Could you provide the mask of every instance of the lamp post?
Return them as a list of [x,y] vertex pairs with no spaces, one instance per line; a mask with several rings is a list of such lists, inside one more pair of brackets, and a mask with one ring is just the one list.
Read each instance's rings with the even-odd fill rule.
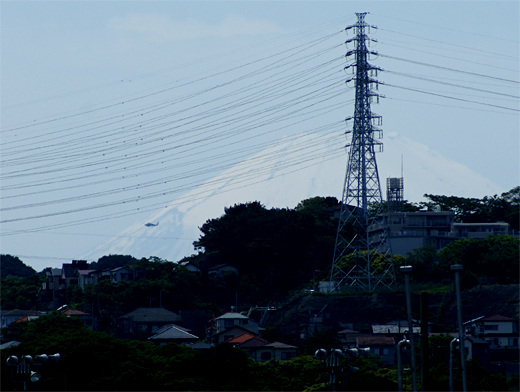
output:
[[34,356],[34,360],[31,355],[23,355],[19,358],[13,355],[8,357],[6,361],[7,365],[11,367],[11,379],[16,389],[20,391],[20,385],[22,386],[22,390],[27,390],[28,385],[28,381],[32,382],[35,387],[41,379],[41,373],[39,367],[48,364],[56,364],[59,360],[61,354],[58,353],[51,355],[44,354]]
[[462,302],[461,298],[460,277],[460,273],[463,269],[463,266],[459,264],[455,264],[451,266],[451,270],[454,272],[455,288],[456,293],[457,313],[458,323],[460,358],[461,363],[462,383],[462,391],[465,392],[467,391],[466,377],[465,356],[465,344],[463,324],[462,315]]
[[[412,318],[411,302],[410,281],[410,274],[412,271],[412,266],[406,265],[408,266],[401,266],[400,269],[404,275],[405,281],[406,303],[407,307],[408,329],[409,335],[409,344],[411,356],[411,365],[412,385],[413,391],[417,391],[416,374],[414,343],[413,327]],[[399,347],[398,350],[399,353]]]

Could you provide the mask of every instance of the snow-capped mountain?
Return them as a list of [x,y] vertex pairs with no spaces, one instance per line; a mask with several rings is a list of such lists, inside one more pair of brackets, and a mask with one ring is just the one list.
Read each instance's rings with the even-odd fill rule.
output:
[[[341,199],[347,159],[346,152],[338,153],[337,143],[327,142],[314,146],[315,151],[323,150],[324,154],[310,163],[288,168],[281,152],[290,150],[295,141],[291,139],[265,150],[222,173],[194,190],[171,202],[169,206],[130,226],[85,256],[90,261],[109,254],[128,254],[138,258],[156,256],[175,262],[195,252],[192,244],[200,235],[199,227],[207,220],[221,216],[224,212],[224,208],[239,203],[257,200],[267,207],[293,208],[302,200],[316,196],[333,196]],[[384,152],[376,155],[382,193],[386,195],[386,177],[401,177],[401,162],[404,161],[404,194],[406,200],[416,202],[424,200],[423,194],[454,195],[464,197],[481,197],[505,191],[491,181],[474,172],[467,167],[447,158],[423,145],[400,135],[393,133],[385,136]],[[270,168],[259,174],[255,168]],[[299,160],[304,162],[308,156],[302,155]]]

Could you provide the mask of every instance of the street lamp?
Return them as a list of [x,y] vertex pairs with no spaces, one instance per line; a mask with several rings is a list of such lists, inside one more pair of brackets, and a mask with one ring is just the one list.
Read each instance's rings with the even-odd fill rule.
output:
[[13,355],[8,357],[6,361],[7,365],[11,367],[11,379],[14,385],[18,387],[18,383],[22,383],[23,390],[27,390],[27,379],[33,383],[36,383],[40,381],[42,376],[39,370],[39,367],[47,364],[56,364],[60,358],[60,353],[50,355],[44,354],[36,355],[34,359],[31,355],[23,355],[19,358]]

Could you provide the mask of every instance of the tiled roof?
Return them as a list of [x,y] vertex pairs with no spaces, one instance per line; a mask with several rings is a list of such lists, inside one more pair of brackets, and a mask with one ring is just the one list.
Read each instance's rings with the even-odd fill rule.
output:
[[232,331],[239,329],[245,332],[248,332],[255,335],[259,335],[258,334],[252,331],[245,326],[233,325],[235,326],[231,327],[219,332],[220,333],[215,334],[215,336],[218,336],[224,334],[229,334],[231,330]]
[[235,344],[239,344],[244,342],[256,336],[250,333],[246,332],[244,333],[243,333],[234,337],[234,338],[227,340],[226,343]]
[[185,331],[176,325],[171,324],[164,327],[158,332],[154,335],[149,338],[151,340],[159,339],[162,340],[194,340],[198,339],[198,337]]
[[514,321],[514,319],[499,315],[494,315],[489,317],[481,319],[480,321]]
[[359,346],[386,345],[395,345],[395,341],[393,337],[379,337],[373,336],[371,337],[358,337],[357,336],[356,341]]
[[133,321],[138,323],[155,322],[161,322],[172,323],[179,322],[181,319],[179,315],[166,309],[162,308],[148,308],[140,307],[131,312],[127,313],[123,317],[132,319]]
[[87,313],[84,313],[84,312],[69,308],[62,312],[62,314],[70,316],[80,316],[87,315]]
[[250,348],[261,347],[265,346],[269,344],[269,342],[259,337],[256,336],[238,345],[237,346],[237,347],[244,348]]

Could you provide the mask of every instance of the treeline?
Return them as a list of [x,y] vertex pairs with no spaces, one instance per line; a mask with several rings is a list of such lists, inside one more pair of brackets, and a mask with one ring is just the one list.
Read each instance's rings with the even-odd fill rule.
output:
[[[86,311],[98,313],[101,318],[116,318],[138,306],[163,306],[176,311],[180,309],[202,309],[218,313],[237,303],[241,309],[283,302],[287,297],[320,280],[326,280],[329,275],[337,226],[337,214],[341,203],[334,197],[315,197],[301,202],[293,209],[267,208],[257,201],[227,207],[221,217],[207,220],[200,229],[202,233],[193,246],[199,252],[180,261],[191,261],[203,271],[200,276],[189,272],[173,262],[154,257],[138,260],[128,255],[108,255],[89,265],[90,269],[98,269],[125,266],[134,271],[135,280],[115,285],[104,281],[83,291],[78,287],[70,287],[63,301]],[[467,288],[476,285],[479,278],[486,277],[497,283],[518,283],[519,271],[519,240],[510,236],[491,236],[483,240],[464,239],[453,242],[438,252],[427,247],[417,249],[408,254],[394,257],[395,265],[411,264],[414,268],[414,279],[419,282],[442,283],[450,264],[459,263],[464,265],[463,285]],[[438,205],[443,210],[454,212],[458,221],[507,221],[514,227],[519,222],[520,186],[500,195],[479,199],[426,195],[431,201],[417,204],[406,203],[406,210],[431,209]],[[1,255],[2,278],[1,309],[24,309],[44,307],[35,300],[44,274],[38,274],[19,259],[9,255]],[[238,275],[228,273],[219,279],[208,276],[208,269],[219,264],[230,264],[238,269]],[[339,264],[348,269],[353,260],[347,255]],[[353,228],[346,224],[344,237],[348,238]],[[113,325],[113,320],[105,319],[103,325]]]

